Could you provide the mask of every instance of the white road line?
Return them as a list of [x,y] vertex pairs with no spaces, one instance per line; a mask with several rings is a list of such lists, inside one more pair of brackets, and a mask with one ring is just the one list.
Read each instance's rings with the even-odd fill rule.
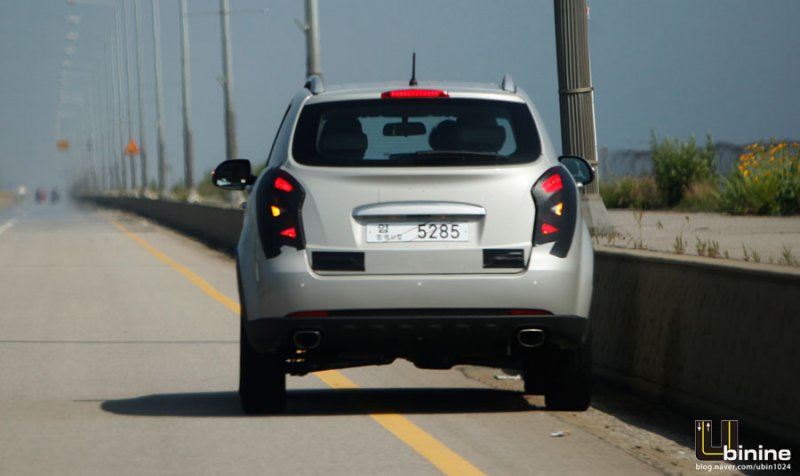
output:
[[1,236],[4,232],[13,227],[16,222],[16,219],[11,219],[0,226],[0,234]]

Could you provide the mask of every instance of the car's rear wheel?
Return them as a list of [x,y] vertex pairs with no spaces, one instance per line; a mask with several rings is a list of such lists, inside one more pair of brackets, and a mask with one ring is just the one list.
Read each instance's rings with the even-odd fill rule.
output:
[[286,382],[284,370],[280,358],[272,353],[261,353],[255,350],[248,341],[245,327],[242,323],[240,335],[240,368],[239,395],[243,411],[248,414],[266,414],[282,412],[285,408],[286,396]]
[[587,363],[588,358],[582,350],[559,352],[552,363],[553,367],[544,385],[545,404],[548,409],[562,411],[584,411],[591,405],[591,393],[589,371]]

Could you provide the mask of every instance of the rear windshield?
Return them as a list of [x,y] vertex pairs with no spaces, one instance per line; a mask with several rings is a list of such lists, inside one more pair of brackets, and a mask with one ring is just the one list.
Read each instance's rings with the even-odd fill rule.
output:
[[540,139],[528,107],[524,104],[499,101],[464,99],[403,99],[399,100],[367,100],[334,102],[309,105],[303,109],[296,128],[292,151],[295,160],[301,164],[320,166],[425,166],[497,165],[533,162],[541,153]]

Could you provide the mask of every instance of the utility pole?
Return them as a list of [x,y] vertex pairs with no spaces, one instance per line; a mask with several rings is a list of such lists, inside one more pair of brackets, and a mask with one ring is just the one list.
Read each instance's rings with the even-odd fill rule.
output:
[[137,63],[138,97],[139,111],[139,146],[141,181],[141,192],[142,197],[146,193],[148,173],[147,168],[146,145],[145,134],[145,104],[143,90],[143,61],[141,47],[141,16],[139,8],[139,1],[134,0],[133,4],[135,27],[134,31],[135,35],[135,44]]
[[[129,30],[129,21],[128,0],[122,0],[123,34],[125,38],[125,42],[123,46],[125,50],[123,57],[124,63],[125,87],[127,99],[128,142],[125,145],[133,141],[132,122],[132,111],[133,107],[132,102],[132,92],[130,76],[130,52],[131,50]],[[128,153],[130,161],[130,181],[132,190],[136,189],[136,154],[129,151]]]
[[318,4],[317,0],[306,0],[305,5],[305,9],[306,21],[305,28],[307,48],[307,65],[306,78],[315,75],[322,77],[323,73],[321,65],[320,52],[319,27],[319,19]]
[[[587,159],[597,172],[597,152],[593,92],[589,54],[588,29],[588,11],[587,0],[554,0],[555,25],[561,123],[562,149],[564,155],[577,155]],[[599,194],[599,174],[594,181],[583,189],[581,204],[583,218],[591,231],[603,233],[613,230],[606,209]]]
[[158,193],[161,198],[166,197],[166,154],[164,136],[164,120],[163,91],[161,72],[161,44],[160,21],[160,0],[151,0],[154,43],[153,41],[154,54],[156,91],[157,113],[157,133],[158,177]]
[[184,185],[190,197],[194,198],[193,163],[193,145],[191,119],[191,86],[189,33],[187,0],[180,0],[181,33],[182,57],[182,86],[183,108],[184,174]]
[[235,115],[232,95],[233,83],[232,50],[230,36],[230,24],[229,17],[230,13],[229,0],[220,0],[220,9],[222,40],[223,63],[224,73],[223,79],[225,120],[226,150],[226,159],[233,159],[238,157],[238,148],[236,138]]

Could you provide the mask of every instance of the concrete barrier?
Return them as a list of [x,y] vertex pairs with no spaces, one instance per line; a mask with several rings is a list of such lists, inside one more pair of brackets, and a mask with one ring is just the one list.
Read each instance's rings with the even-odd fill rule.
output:
[[[800,344],[800,271],[791,268],[610,248],[600,248],[596,251],[594,295],[592,305],[593,365],[596,375],[686,409],[694,419],[720,418],[740,420],[742,426],[800,445]],[[134,212],[229,251],[235,250],[243,215],[241,210],[146,199],[101,197],[89,199],[95,203]]]
[[800,272],[790,268],[648,252],[602,248],[596,251],[596,271],[592,306],[593,360],[595,373],[664,400],[678,404],[698,418],[738,419],[743,425],[784,440],[800,443],[800,344]]

